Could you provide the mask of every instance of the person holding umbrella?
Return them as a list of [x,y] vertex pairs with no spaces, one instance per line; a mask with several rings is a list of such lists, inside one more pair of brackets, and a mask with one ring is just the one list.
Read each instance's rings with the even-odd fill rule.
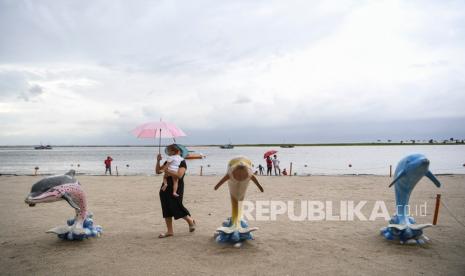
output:
[[272,170],[273,162],[271,158],[271,156],[278,152],[275,150],[270,150],[266,152],[265,151],[264,158],[266,159],[267,169],[267,176],[270,175],[272,175]]
[[[166,161],[162,166],[160,163],[162,157],[160,153],[161,143],[161,138],[171,138],[176,142],[175,138],[187,135],[179,128],[172,123],[166,122],[161,120],[158,122],[149,122],[138,126],[131,132],[138,138],[146,138],[158,140],[158,154],[156,158],[156,163],[155,170],[156,174],[160,174],[164,172],[167,176],[166,181],[166,187],[163,182],[159,192],[159,196],[161,204],[163,216],[167,227],[167,232],[159,234],[159,238],[164,238],[173,236],[173,216],[175,220],[182,218],[188,223],[190,232],[195,231],[196,225],[194,220],[191,216],[189,211],[185,208],[182,202],[184,189],[184,177],[187,167],[185,160],[182,160],[179,164],[177,171],[172,171],[168,170],[168,165]],[[184,158],[188,155],[188,149],[180,144],[172,144],[165,148],[165,152],[170,154],[179,155]],[[175,191],[173,177],[178,179],[178,186]],[[175,192],[177,196],[173,195]]]
[[[174,235],[173,224],[173,216],[175,220],[180,218],[184,219],[188,224],[190,232],[194,232],[196,227],[195,220],[191,217],[190,213],[183,204],[184,181],[184,177],[187,167],[185,160],[182,160],[177,171],[175,172],[168,170],[166,161],[163,165],[159,164],[162,159],[161,154],[158,154],[155,169],[156,173],[160,174],[164,172],[167,174],[167,187],[162,184],[159,193],[163,216],[167,227],[167,232],[159,234],[159,238],[166,238]],[[166,152],[171,152],[177,155],[183,156],[187,155],[187,149],[181,145],[173,144],[166,148]],[[178,177],[178,186],[177,191],[173,191],[173,177]],[[178,196],[173,196],[173,192],[177,192]]]
[[272,164],[273,164],[271,159],[270,156],[268,156],[266,157],[267,171],[267,176],[270,175],[271,177],[272,173]]

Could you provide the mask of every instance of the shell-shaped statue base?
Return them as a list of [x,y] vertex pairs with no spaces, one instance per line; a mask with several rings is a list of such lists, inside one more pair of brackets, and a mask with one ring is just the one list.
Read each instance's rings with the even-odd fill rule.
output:
[[398,241],[402,244],[415,245],[415,244],[420,245],[427,243],[429,240],[423,233],[423,229],[432,226],[431,224],[416,224],[415,218],[408,216],[409,224],[399,224],[399,219],[396,215],[391,218],[388,226],[381,228],[380,233],[383,236],[388,240]]
[[75,218],[67,219],[67,226],[61,226],[53,228],[47,231],[47,233],[52,233],[57,234],[58,238],[65,240],[73,241],[74,240],[81,241],[85,239],[96,237],[100,237],[102,233],[103,229],[99,224],[94,226],[93,215],[89,213],[86,218],[82,224],[82,228],[77,228]]
[[222,227],[217,228],[215,235],[217,243],[226,243],[239,244],[244,241],[249,240],[254,240],[253,236],[251,232],[258,230],[258,228],[256,227],[249,228],[247,221],[243,220],[240,221],[240,227],[234,227],[232,221],[231,216],[223,222]]

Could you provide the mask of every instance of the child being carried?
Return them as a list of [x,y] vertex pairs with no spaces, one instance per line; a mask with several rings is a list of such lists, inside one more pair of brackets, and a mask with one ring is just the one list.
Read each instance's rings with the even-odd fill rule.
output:
[[[167,151],[168,155],[167,162],[165,166],[167,166],[167,170],[173,174],[177,174],[179,167],[181,163],[184,159],[173,151]],[[179,180],[177,176],[171,175],[171,176],[173,180],[173,196],[178,197],[180,196],[177,193],[178,186],[178,182]],[[163,185],[162,189],[164,190],[166,189],[168,184],[167,181],[167,177],[169,176],[165,171],[163,179]]]

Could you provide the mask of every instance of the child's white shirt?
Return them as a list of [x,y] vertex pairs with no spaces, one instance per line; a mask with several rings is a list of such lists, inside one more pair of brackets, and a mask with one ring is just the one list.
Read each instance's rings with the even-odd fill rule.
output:
[[168,167],[168,170],[173,171],[178,171],[179,167],[181,163],[184,159],[179,155],[172,155],[167,157],[167,161],[168,163],[172,162],[171,163]]

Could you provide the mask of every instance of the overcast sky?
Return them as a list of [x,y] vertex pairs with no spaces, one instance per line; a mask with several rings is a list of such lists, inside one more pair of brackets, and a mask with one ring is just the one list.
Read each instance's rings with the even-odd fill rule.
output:
[[370,141],[378,139],[394,139],[465,138],[465,1],[216,1],[36,1],[0,0],[0,144],[137,144],[151,141],[139,141],[129,133],[137,124],[162,119],[180,126],[189,135],[180,141],[193,144],[226,143],[231,139],[233,143],[328,142]]

